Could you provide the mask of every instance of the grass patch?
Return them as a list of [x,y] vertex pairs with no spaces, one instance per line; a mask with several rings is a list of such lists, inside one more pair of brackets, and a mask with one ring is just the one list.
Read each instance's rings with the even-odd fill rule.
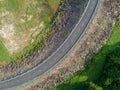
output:
[[48,2],[51,9],[51,13],[53,13],[54,14],[57,9],[59,5],[61,0],[45,0]]
[[114,28],[110,39],[107,44],[108,45],[113,45],[118,42],[120,42],[120,18],[117,18],[117,21]]
[[0,62],[4,62],[10,60],[10,56],[9,53],[0,40]]
[[[87,87],[86,84],[86,83],[90,82],[90,85],[93,87],[98,88],[100,89],[95,89],[96,90],[101,90],[101,88],[93,83],[91,82],[94,82],[99,79],[99,78],[101,75],[103,71],[103,67],[104,67],[106,61],[105,60],[106,56],[110,51],[114,49],[115,45],[119,42],[120,42],[120,18],[118,18],[114,27],[113,30],[112,34],[109,40],[105,46],[104,46],[100,52],[95,55],[94,56],[91,61],[91,62],[88,63],[85,69],[85,70],[77,72],[74,76],[67,80],[65,82],[58,86],[57,87],[48,89],[49,90],[81,90],[79,89],[84,90],[88,90],[86,87]],[[92,89],[88,89],[90,90],[94,90]]]
[[[14,35],[10,37],[15,38],[15,41],[17,45],[21,47],[20,48],[18,51],[12,52],[14,53],[9,55],[7,54],[1,57],[0,58],[1,59],[0,62],[5,61],[9,62],[14,61],[22,60],[29,55],[33,54],[36,51],[45,47],[46,38],[47,40],[54,32],[54,30],[48,30],[50,27],[52,21],[52,17],[55,15],[53,14],[52,14],[53,16],[49,16],[51,15],[51,11],[53,10],[54,13],[56,12],[61,0],[32,0],[28,1],[24,0],[2,0],[4,1],[0,1],[0,15],[1,13],[0,20],[0,30],[3,30],[5,25],[9,26],[7,25],[13,24],[14,26],[15,35]],[[2,39],[0,39],[0,40],[4,40],[1,42],[8,41],[9,41],[8,38],[4,38],[1,34]],[[3,57],[10,57],[13,59],[8,59],[6,58],[6,60],[2,59]],[[0,47],[4,49],[6,48],[4,46]],[[5,15],[4,18],[2,17],[3,13]],[[9,49],[10,46],[8,45],[7,49]],[[14,49],[14,45],[11,46],[13,46],[12,48]],[[2,49],[1,50],[1,52],[3,52]],[[5,30],[7,30],[6,28]],[[9,29],[8,31],[10,31]],[[6,44],[5,46],[7,46]],[[9,53],[8,51],[7,53]]]
[[5,0],[7,1],[3,2],[3,4],[6,9],[6,10],[14,12],[18,11],[19,8],[22,7],[22,2],[25,0]]

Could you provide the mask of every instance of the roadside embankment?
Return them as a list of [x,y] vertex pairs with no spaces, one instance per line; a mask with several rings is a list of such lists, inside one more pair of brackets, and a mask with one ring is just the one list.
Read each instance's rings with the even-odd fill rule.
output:
[[51,29],[48,29],[48,33],[49,32],[51,31],[51,35],[50,33],[47,35],[51,37],[48,39],[46,39],[45,46],[47,46],[43,49],[33,53],[33,55],[27,57],[21,61],[17,62],[12,62],[6,65],[0,67],[0,73],[1,71],[0,76],[1,76],[0,79],[3,80],[10,78],[11,78],[18,75],[18,74],[22,74],[22,73],[27,71],[28,70],[29,70],[34,67],[38,64],[41,63],[55,51],[64,41],[70,33],[81,16],[84,10],[88,0],[75,0],[77,1],[69,0],[64,0],[60,5],[60,6],[53,19],[53,21]]
[[120,1],[118,0],[101,0],[101,3],[96,15],[94,19],[86,33],[83,37],[82,39],[73,51],[67,56],[65,60],[64,60],[55,68],[47,74],[40,78],[36,80],[29,84],[19,88],[17,89],[20,90],[22,87],[22,90],[35,90],[39,88],[40,89],[45,90],[50,87],[53,87],[61,83],[68,78],[72,76],[73,76],[74,73],[80,70],[84,69],[84,66],[87,61],[90,60],[91,57],[100,50],[102,46],[106,43],[109,38],[114,25],[116,20],[116,18],[118,14],[117,10],[120,5]]

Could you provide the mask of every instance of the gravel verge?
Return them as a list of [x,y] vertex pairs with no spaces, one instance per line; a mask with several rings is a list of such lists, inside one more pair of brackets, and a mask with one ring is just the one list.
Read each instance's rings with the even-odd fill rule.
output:
[[83,37],[82,39],[70,54],[57,66],[51,71],[45,75],[38,79],[28,84],[21,87],[17,88],[17,90],[45,90],[50,87],[53,87],[61,83],[65,80],[69,78],[74,75],[74,73],[80,70],[83,70],[86,62],[88,62],[92,57],[95,53],[99,52],[99,51],[105,43],[106,43],[110,36],[114,25],[116,20],[117,15],[118,17],[118,13],[117,10],[119,6],[120,8],[120,1],[118,0],[100,0],[102,1],[100,6],[94,19],[92,23],[86,33]]
[[[54,32],[51,33],[53,33],[51,37],[50,38],[46,40],[46,47],[44,49],[40,50],[39,50],[32,55],[33,56],[28,56],[28,57],[21,61],[16,62],[12,62],[6,65],[2,66],[0,66],[0,80],[4,80],[10,78],[11,78],[18,75],[23,73],[37,65],[41,63],[57,49],[64,41],[70,33],[81,16],[84,10],[88,0],[75,0],[77,1],[69,0],[64,0],[64,3],[61,3],[61,4],[55,17],[53,21],[52,28]],[[49,29],[47,30],[52,30],[50,29]]]

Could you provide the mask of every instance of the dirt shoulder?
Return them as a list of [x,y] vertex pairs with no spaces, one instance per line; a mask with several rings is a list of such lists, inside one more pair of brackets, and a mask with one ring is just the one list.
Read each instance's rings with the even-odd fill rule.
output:
[[91,24],[89,28],[85,34],[82,39],[70,54],[57,66],[51,71],[38,79],[33,81],[34,82],[29,83],[18,88],[16,89],[19,90],[34,90],[38,89],[42,90],[46,90],[47,88],[55,86],[61,83],[65,80],[71,77],[76,72],[80,70],[84,69],[84,66],[87,61],[90,60],[91,57],[101,49],[101,48],[107,41],[110,36],[112,29],[115,23],[116,18],[118,14],[117,10],[120,5],[120,1],[118,0],[102,0],[101,4],[94,19]]

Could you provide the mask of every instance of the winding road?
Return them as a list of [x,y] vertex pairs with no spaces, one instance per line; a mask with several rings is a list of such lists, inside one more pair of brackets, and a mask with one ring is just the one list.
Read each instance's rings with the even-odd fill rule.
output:
[[41,64],[30,70],[22,74],[10,79],[3,81],[0,82],[0,90],[13,90],[13,88],[17,87],[36,79],[49,71],[54,68],[57,64],[63,60],[65,56],[69,54],[70,50],[71,52],[74,46],[75,47],[78,42],[82,37],[90,24],[93,19],[94,16],[99,5],[100,1],[101,0],[89,0],[88,4],[82,16],[71,33],[61,46],[49,57]]

